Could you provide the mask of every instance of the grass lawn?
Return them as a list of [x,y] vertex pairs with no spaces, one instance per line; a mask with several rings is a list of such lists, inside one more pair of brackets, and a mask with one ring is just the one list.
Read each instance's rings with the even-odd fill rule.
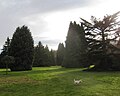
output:
[[[5,71],[4,69],[0,69],[0,96],[120,96],[120,72],[86,72],[80,71],[83,69],[75,69],[69,68],[67,69],[59,67],[43,67],[41,68],[33,68],[33,70],[32,71],[14,72],[9,72],[7,76],[5,75]],[[81,79],[84,81],[79,85],[74,85],[73,80],[75,79]]]

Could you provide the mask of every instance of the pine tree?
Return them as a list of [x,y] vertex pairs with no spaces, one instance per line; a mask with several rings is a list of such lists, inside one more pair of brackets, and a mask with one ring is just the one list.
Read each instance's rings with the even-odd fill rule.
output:
[[58,66],[59,64],[61,66],[63,62],[64,56],[64,51],[65,53],[64,49],[65,51],[64,44],[63,43],[59,43],[58,47],[56,60]]
[[7,39],[8,40],[6,40],[4,45],[3,46],[2,53],[0,54],[8,55],[9,50],[11,41],[10,40],[8,36]]
[[23,27],[18,27],[13,35],[11,42],[10,48],[10,52],[9,54],[15,58],[15,63],[9,68],[13,71],[20,70],[20,71],[25,70],[30,70],[32,69],[33,53],[33,48],[34,50],[33,45],[33,39],[31,35],[31,33],[27,26],[21,26]]
[[[2,53],[1,51],[0,58],[0,62],[1,60],[4,56],[9,55],[9,51],[11,40],[10,41],[9,37],[7,37],[7,40],[6,40],[4,45],[3,46]],[[2,61],[0,64],[0,68],[5,68],[5,64],[2,64]]]
[[34,49],[34,59],[33,66],[38,67],[43,67],[55,65],[55,61],[54,52],[52,49],[50,52],[47,45],[44,47],[40,41],[38,44]]
[[51,65],[50,60],[50,52],[48,46],[46,45],[44,49],[43,62],[44,66],[50,66]]
[[63,62],[63,66],[66,67],[83,67],[86,61],[87,60],[83,59],[86,53],[86,46],[87,48],[86,44],[87,45],[85,37],[85,33],[83,32],[85,32],[83,26],[81,25],[76,24],[76,22],[72,23],[71,21],[69,28],[67,38],[65,44],[66,44],[65,47],[65,56]]
[[36,67],[41,67],[46,66],[43,64],[44,60],[43,57],[45,53],[44,52],[44,47],[40,41],[38,44],[34,49],[34,59],[33,66]]
[[50,66],[55,66],[56,65],[55,58],[56,60],[55,56],[55,52],[57,51],[51,50],[50,53]]

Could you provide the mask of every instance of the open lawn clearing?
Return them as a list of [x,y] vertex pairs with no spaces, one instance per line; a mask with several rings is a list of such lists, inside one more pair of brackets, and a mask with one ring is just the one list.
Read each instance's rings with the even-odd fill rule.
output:
[[[69,69],[58,67],[45,67],[39,68],[37,67],[32,69],[34,70],[30,71],[14,72],[9,72],[7,76],[6,77],[5,73],[3,69],[0,70],[0,96],[119,96],[120,94],[120,72],[83,72],[82,69],[76,68],[67,68]],[[79,85],[74,85],[74,79],[82,79],[83,82]]]

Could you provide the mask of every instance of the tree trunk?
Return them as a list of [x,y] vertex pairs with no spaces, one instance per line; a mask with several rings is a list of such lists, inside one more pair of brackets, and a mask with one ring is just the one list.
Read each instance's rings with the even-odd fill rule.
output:
[[8,63],[6,63],[6,75],[8,75]]

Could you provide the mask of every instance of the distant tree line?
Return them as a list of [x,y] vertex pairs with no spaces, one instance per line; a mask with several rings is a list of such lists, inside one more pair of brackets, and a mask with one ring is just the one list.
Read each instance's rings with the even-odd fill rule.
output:
[[[76,24],[76,22],[72,23],[72,22],[70,23],[68,32],[67,37],[65,43],[64,58],[61,64],[64,67],[74,67],[78,68],[83,67],[87,68],[87,70],[101,71],[105,71],[110,70],[108,71],[115,70],[120,70],[120,25],[120,21],[117,21],[118,16],[119,12],[116,13],[112,15],[107,15],[101,20],[93,16],[91,18],[91,22],[89,22],[86,20],[82,18],[80,24]],[[95,67],[90,67],[92,65]]]
[[[87,68],[87,70],[100,71],[105,71],[110,70],[108,71],[115,70],[120,70],[120,21],[117,19],[120,12],[118,12],[112,15],[107,15],[102,18],[104,19],[97,19],[96,17],[92,16],[91,15],[91,20],[90,22],[82,18],[81,19],[80,23],[78,24],[75,22],[70,22],[68,33],[66,39],[65,44],[61,43],[59,43],[57,51],[49,50],[48,46],[43,46],[41,42],[39,41],[37,45],[35,47],[34,44],[33,39],[30,31],[27,26],[18,27],[14,33],[12,39],[7,38],[7,39],[3,47],[2,51],[0,55],[0,68],[5,68],[6,66],[3,62],[6,59],[7,60],[9,61],[11,60],[7,57],[8,58],[2,59],[6,56],[12,56],[10,58],[14,57],[14,62],[11,62],[12,64],[7,65],[11,70],[12,71],[32,70],[32,67],[42,67],[58,65],[63,67],[70,68]],[[9,62],[8,63],[4,62],[4,63],[8,64]],[[91,69],[91,65],[93,66]]]
[[48,46],[46,46],[44,47],[40,41],[37,46],[34,47],[34,53],[33,66],[36,67],[40,67],[53,66],[55,65],[55,54],[54,56],[55,52],[56,51],[50,50],[52,51],[49,51]]
[[[48,46],[44,47],[40,41],[37,46],[34,47],[34,43],[33,39],[31,35],[31,33],[27,26],[24,26],[16,28],[16,30],[13,35],[12,39],[8,39],[10,38],[8,37],[4,45],[3,46],[2,53],[1,51],[0,58],[0,68],[10,68],[12,72],[13,71],[17,71],[32,70],[32,66],[39,67],[50,66],[55,65],[55,54],[54,56],[55,52],[53,50],[49,51]],[[14,62],[10,61],[12,62],[9,63],[13,62],[11,63],[13,64],[6,65],[10,62],[6,63],[6,59],[8,61],[9,59],[9,61],[13,59],[12,58],[14,58]],[[9,57],[7,56],[12,57],[10,58],[12,59],[6,58],[4,57]]]

